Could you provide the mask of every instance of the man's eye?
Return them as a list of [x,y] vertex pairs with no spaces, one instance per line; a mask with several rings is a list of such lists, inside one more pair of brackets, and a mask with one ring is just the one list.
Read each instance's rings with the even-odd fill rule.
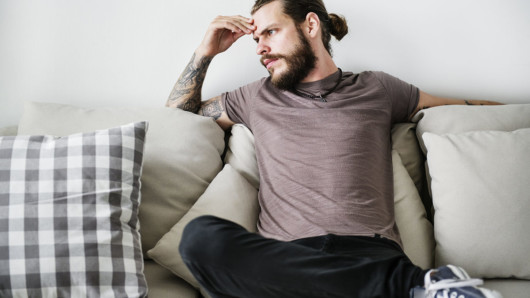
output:
[[267,31],[268,35],[273,35],[275,32],[276,34],[276,30],[272,29]]

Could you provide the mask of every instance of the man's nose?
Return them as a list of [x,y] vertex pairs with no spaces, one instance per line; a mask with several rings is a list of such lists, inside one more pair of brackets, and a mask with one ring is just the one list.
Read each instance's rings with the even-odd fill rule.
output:
[[265,42],[259,41],[256,49],[256,53],[259,55],[263,55],[268,53],[270,52],[270,48],[264,43]]

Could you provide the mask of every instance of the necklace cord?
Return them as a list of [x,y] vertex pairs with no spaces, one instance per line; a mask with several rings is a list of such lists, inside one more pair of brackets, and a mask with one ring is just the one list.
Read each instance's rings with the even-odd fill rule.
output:
[[295,88],[292,89],[292,92],[299,96],[300,96],[312,99],[318,99],[322,102],[326,102],[328,101],[324,98],[333,92],[337,88],[341,81],[342,77],[342,72],[341,68],[338,68],[339,72],[339,77],[335,85],[327,92],[323,94],[315,95],[309,94],[302,92],[299,91]]

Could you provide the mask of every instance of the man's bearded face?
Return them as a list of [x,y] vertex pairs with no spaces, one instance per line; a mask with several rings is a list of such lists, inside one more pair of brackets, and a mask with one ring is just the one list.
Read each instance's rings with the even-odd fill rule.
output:
[[292,90],[294,86],[307,77],[311,70],[315,68],[317,59],[312,50],[311,46],[303,34],[300,28],[297,28],[298,41],[293,51],[290,53],[283,55],[279,54],[275,55],[263,55],[261,59],[262,64],[265,65],[263,61],[266,59],[284,59],[286,66],[286,70],[277,74],[274,73],[274,66],[268,70],[271,75],[271,83],[278,88],[284,90]]

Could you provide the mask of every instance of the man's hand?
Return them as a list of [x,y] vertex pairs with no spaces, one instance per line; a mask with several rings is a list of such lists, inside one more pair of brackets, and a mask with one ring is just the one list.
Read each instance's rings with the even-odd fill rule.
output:
[[221,97],[216,97],[204,103],[202,101],[202,96],[201,91],[208,67],[213,58],[218,54],[227,50],[233,43],[246,34],[252,34],[255,28],[253,19],[246,18],[241,16],[219,16],[210,24],[203,40],[179,78],[170,94],[165,106],[178,108],[195,113],[199,113],[203,115],[213,117],[221,127],[227,128],[234,124],[228,117],[221,104]]
[[203,40],[196,52],[198,57],[212,57],[227,50],[231,45],[241,37],[245,35],[250,34],[255,30],[255,26],[253,24],[253,19],[246,18],[242,16],[218,16],[210,24]]

